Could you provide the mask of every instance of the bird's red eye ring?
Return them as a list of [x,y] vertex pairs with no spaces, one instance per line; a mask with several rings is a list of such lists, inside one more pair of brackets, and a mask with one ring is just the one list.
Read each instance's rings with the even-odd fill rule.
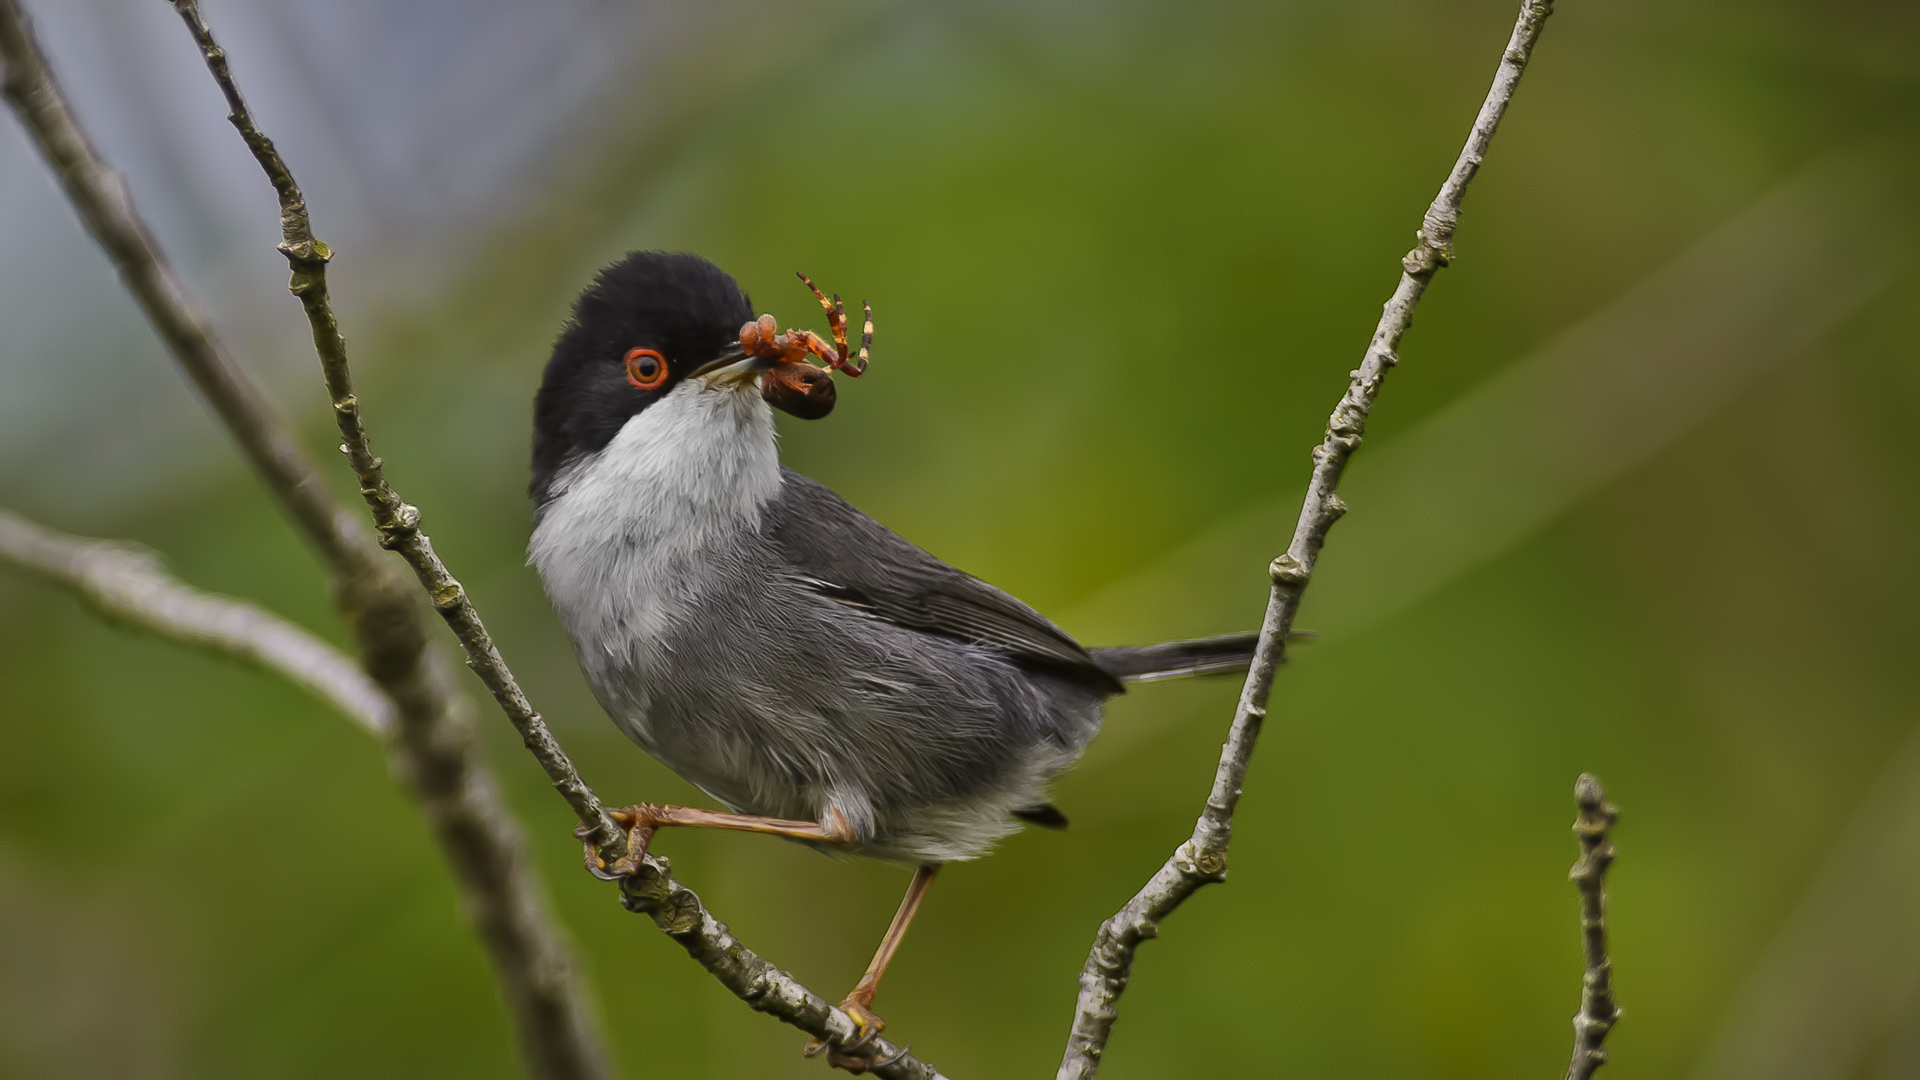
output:
[[651,349],[635,348],[627,352],[624,359],[626,377],[630,384],[639,390],[654,390],[663,385],[668,377],[668,362],[660,352]]

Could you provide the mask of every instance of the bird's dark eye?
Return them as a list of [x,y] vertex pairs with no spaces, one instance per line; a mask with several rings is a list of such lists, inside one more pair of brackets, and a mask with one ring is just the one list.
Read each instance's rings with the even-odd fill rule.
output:
[[637,389],[646,390],[658,389],[668,378],[668,362],[661,353],[650,349],[635,348],[628,351],[624,360],[627,380]]

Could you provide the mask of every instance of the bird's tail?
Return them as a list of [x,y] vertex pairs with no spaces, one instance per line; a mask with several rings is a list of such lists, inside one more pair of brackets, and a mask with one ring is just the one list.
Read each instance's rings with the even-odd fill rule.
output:
[[1136,647],[1093,648],[1089,651],[1096,664],[1112,676],[1126,682],[1145,682],[1196,675],[1242,673],[1250,667],[1258,637],[1258,633],[1241,633],[1207,638]]

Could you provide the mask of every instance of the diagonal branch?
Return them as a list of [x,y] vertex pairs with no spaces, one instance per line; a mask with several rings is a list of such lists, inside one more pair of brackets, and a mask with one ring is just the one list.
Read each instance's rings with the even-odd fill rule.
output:
[[[0,558],[73,590],[109,617],[174,642],[252,663],[308,689],[371,732],[384,738],[391,734],[393,706],[352,660],[312,634],[252,604],[195,590],[167,574],[151,554],[131,544],[61,534],[5,510],[0,510]],[[745,947],[705,910],[695,895],[669,876],[667,859],[661,857],[624,883],[623,903],[632,910],[651,915],[662,929],[755,1009],[783,1018],[791,1016],[808,1032],[833,1037],[837,1010]],[[857,1035],[849,1021],[839,1037],[849,1040]],[[906,1075],[938,1077],[933,1071]]]
[[1605,875],[1616,855],[1608,834],[1619,813],[1606,799],[1601,785],[1591,774],[1582,774],[1577,780],[1575,792],[1580,814],[1573,828],[1582,850],[1569,875],[1581,895],[1583,949],[1586,961],[1581,1005],[1573,1020],[1576,1035],[1573,1053],[1566,1076],[1567,1080],[1587,1080],[1608,1059],[1603,1043],[1622,1012],[1612,994],[1611,963],[1607,950],[1604,905]]
[[0,559],[71,589],[110,620],[133,626],[175,643],[244,661],[303,687],[376,736],[386,739],[393,731],[393,704],[350,658],[307,631],[253,604],[196,590],[169,575],[151,552],[129,543],[84,538],[57,532],[0,508]]
[[[330,304],[325,271],[333,252],[314,235],[302,192],[271,140],[259,129],[195,0],[172,0],[229,106],[229,116],[279,196],[283,239],[279,249],[292,265],[291,288],[306,312],[345,452],[379,531],[381,545],[402,555],[463,647],[468,665],[487,686],[557,790],[575,812],[605,865],[617,864],[627,855],[627,838],[576,770],[516,681],[459,582],[442,563],[420,526],[420,510],[404,501],[384,478],[382,460],[373,453],[353,390],[345,342]],[[623,880],[623,902],[631,910],[648,914],[716,978],[753,1007],[838,1046],[859,1038],[854,1021],[743,945],[703,908],[695,893],[672,879],[667,861],[648,856],[640,872]],[[883,1065],[871,1071],[890,1080],[934,1080],[940,1073],[882,1038],[870,1044]]]
[[380,535],[379,545],[399,553],[413,570],[438,611],[462,643],[469,665],[488,687],[556,788],[594,835],[610,863],[625,854],[625,837],[581,778],[513,678],[461,586],[441,562],[419,525],[420,511],[400,498],[384,477],[382,460],[373,454],[353,390],[345,341],[331,308],[325,269],[333,251],[313,234],[303,194],[271,140],[259,129],[230,72],[225,50],[218,45],[195,0],[174,0],[174,7],[188,27],[229,107],[229,118],[272,183],[280,203],[283,241],[277,246],[293,268],[289,289],[300,300],[308,319],[345,451]]
[[[167,574],[152,555],[131,544],[78,537],[56,532],[0,509],[0,558],[73,590],[111,618],[172,641],[249,662],[307,688],[371,732],[384,738],[392,733],[392,705],[351,659],[306,631],[248,603],[195,590]],[[649,916],[727,986],[757,1010],[802,1021],[795,1025],[816,1034],[833,1035],[836,1009],[742,945],[702,907],[697,897],[669,876],[667,860],[661,857],[624,882],[623,904]],[[855,1035],[850,1022],[842,1038]]]
[[528,1066],[540,1078],[593,1078],[607,1075],[606,1058],[576,980],[571,952],[549,916],[522,854],[521,840],[480,758],[468,709],[430,640],[413,589],[355,518],[334,500],[292,434],[222,344],[136,212],[124,182],[101,158],[77,122],[17,0],[0,0],[0,90],[34,141],[88,229],[175,358],[237,440],[252,467],[328,569],[335,602],[355,637],[361,666],[393,705],[397,722],[390,745],[398,774],[420,800],[492,963]]
[[1096,1075],[1140,943],[1157,935],[1160,923],[1201,886],[1225,880],[1232,819],[1293,622],[1329,528],[1348,510],[1335,492],[1350,456],[1360,446],[1367,418],[1388,370],[1398,362],[1395,351],[1433,274],[1452,260],[1451,244],[1465,190],[1479,167],[1553,6],[1551,0],[1525,0],[1489,91],[1455,165],[1425,215],[1416,245],[1402,260],[1403,275],[1384,310],[1362,362],[1330,418],[1324,440],[1313,453],[1314,469],[1290,547],[1271,564],[1272,588],[1258,643],[1205,808],[1190,836],[1127,904],[1101,926],[1082,972],[1075,1019],[1058,1076],[1062,1080],[1086,1080]]

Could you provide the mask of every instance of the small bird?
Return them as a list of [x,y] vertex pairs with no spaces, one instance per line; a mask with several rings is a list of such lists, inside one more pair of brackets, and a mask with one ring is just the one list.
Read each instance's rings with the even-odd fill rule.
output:
[[818,293],[835,341],[800,330],[780,335],[729,275],[698,255],[640,251],[602,270],[579,299],[555,346],[535,401],[531,493],[537,507],[529,554],[600,705],[635,743],[728,809],[724,812],[644,803],[615,814],[640,852],[660,826],[701,826],[759,832],[917,867],[910,889],[867,972],[842,1006],[862,1031],[856,1045],[833,1049],[833,1062],[857,1070],[880,1065],[860,1050],[883,1025],[870,1011],[880,978],[940,864],[978,857],[1024,822],[1064,829],[1067,818],[1046,800],[1046,783],[1075,763],[1100,726],[1102,703],[1133,681],[1247,669],[1256,639],[1250,634],[1135,648],[1085,648],[1028,605],[920,550],[818,483],[781,465],[772,406],[811,419],[833,407],[832,371],[864,371],[873,326],[869,310],[860,355],[849,356],[844,307]]

